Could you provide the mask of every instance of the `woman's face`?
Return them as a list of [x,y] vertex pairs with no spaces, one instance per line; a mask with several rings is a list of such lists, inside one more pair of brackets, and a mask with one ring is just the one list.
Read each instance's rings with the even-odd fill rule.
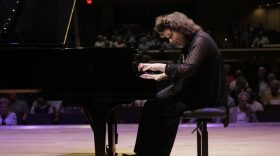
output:
[[173,31],[173,30],[166,28],[168,29],[164,29],[162,33],[164,38],[166,38],[170,40],[168,41],[172,44],[181,48],[185,48],[187,44],[187,40],[185,36],[181,33],[177,31]]

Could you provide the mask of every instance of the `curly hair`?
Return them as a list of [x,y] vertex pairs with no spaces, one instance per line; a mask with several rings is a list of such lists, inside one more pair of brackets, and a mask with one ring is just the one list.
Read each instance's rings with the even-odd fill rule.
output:
[[164,35],[162,34],[163,30],[167,28],[173,30],[178,31],[182,33],[186,36],[192,36],[198,31],[202,29],[200,26],[195,23],[192,19],[188,18],[185,14],[178,12],[173,12],[173,13],[165,15],[160,16],[156,18],[154,30],[160,34],[160,36]]

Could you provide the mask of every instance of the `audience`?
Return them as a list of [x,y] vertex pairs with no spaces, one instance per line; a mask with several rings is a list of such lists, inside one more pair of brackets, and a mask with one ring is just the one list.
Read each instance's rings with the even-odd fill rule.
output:
[[235,101],[230,95],[229,93],[228,96],[228,100],[229,114],[229,122],[237,122],[238,108],[238,106],[237,106]]
[[264,35],[262,31],[260,31],[260,33],[259,31],[257,35],[254,39],[252,44],[252,48],[253,47],[257,48],[264,47],[262,46],[269,43],[268,37],[267,39],[267,36]]
[[248,86],[249,88],[249,84],[247,80],[240,69],[237,69],[234,76],[235,79],[231,81],[231,83],[229,85],[229,89],[230,89],[229,93],[233,99],[234,99],[237,104],[238,102],[238,96],[241,92],[245,91]]
[[280,85],[280,81],[275,79],[270,82],[270,87],[266,93],[263,100],[263,104],[266,105],[280,105],[280,95],[279,91]]
[[38,96],[36,100],[34,102],[31,108],[30,113],[31,114],[53,114],[53,122],[54,124],[58,124],[59,122],[59,111],[52,105],[50,101],[46,101],[42,95],[41,95],[39,96]]
[[230,83],[234,80],[234,77],[231,72],[231,68],[230,64],[224,64],[224,66],[226,77],[226,83],[229,87]]
[[255,78],[250,80],[250,85],[252,88],[257,94],[257,100],[262,101],[260,100],[264,98],[264,95],[268,87],[267,78],[267,69],[265,67],[262,66],[258,67],[256,74],[257,75],[253,77]]
[[238,104],[239,108],[237,118],[237,122],[257,122],[257,118],[255,114],[256,111],[262,111],[264,110],[261,104],[258,102],[252,99],[252,98],[249,93],[245,91],[246,92],[241,92],[238,96]]
[[95,40],[94,47],[101,48],[105,48],[105,44],[104,37],[102,35],[98,35],[97,40],[96,42]]
[[56,112],[54,107],[52,106],[51,105],[51,104],[42,97],[38,97],[34,102],[31,108],[30,113],[33,114],[51,114]]
[[26,124],[26,122],[27,116],[29,112],[29,108],[27,102],[23,100],[18,99],[17,94],[15,93],[12,93],[8,94],[8,99],[10,100],[9,111],[14,112],[15,112],[17,117],[18,123],[19,124]]
[[9,111],[9,107],[10,101],[6,98],[0,98],[0,124],[3,125],[17,125],[17,118],[16,113]]
[[277,79],[277,76],[272,72],[270,72],[267,76],[268,89],[270,86],[271,81]]
[[229,85],[230,89],[233,90],[238,90],[238,92],[239,92],[245,88],[249,86],[249,85],[244,75],[242,70],[241,69],[237,69],[235,72],[234,77],[233,81],[232,79]]
[[[176,47],[170,45],[165,41],[161,39],[153,32],[149,30],[143,29],[140,25],[132,27],[125,25],[115,28],[113,32],[111,31],[105,32],[102,34],[98,34],[94,43],[94,47],[130,47],[142,49],[148,49],[146,48],[153,49],[176,49]],[[211,33],[212,36],[214,37],[220,48],[259,48],[263,47],[263,45],[277,42],[277,38],[280,34],[275,30],[268,30],[264,28],[263,24],[259,24],[258,26],[254,26],[249,23],[245,25],[231,25],[226,29],[217,31],[225,35],[217,37],[220,33],[215,34]]]

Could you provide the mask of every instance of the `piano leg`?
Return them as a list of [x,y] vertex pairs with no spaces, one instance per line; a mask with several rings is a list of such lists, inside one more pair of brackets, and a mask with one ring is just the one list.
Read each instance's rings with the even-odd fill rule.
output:
[[84,107],[84,110],[94,134],[95,152],[95,156],[106,156],[105,148],[106,140],[106,115],[97,113],[95,112],[90,108]]
[[108,118],[107,125],[108,123],[108,146],[106,147],[107,155],[108,156],[115,156],[117,155],[116,150],[116,146],[118,138],[117,129],[117,121],[115,111],[111,112]]

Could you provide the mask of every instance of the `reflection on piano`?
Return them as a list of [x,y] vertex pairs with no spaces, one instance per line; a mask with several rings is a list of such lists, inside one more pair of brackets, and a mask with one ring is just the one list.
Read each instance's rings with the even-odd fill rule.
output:
[[[39,11],[39,15],[43,14],[42,10],[32,6],[38,2],[34,0],[30,0],[23,3],[21,12],[17,12],[18,18],[13,20],[10,25],[9,32],[5,31],[5,35],[1,34],[0,45],[1,57],[0,66],[1,70],[0,91],[4,92],[11,89],[37,89],[41,90],[48,100],[62,100],[67,103],[79,104],[84,110],[94,134],[95,148],[96,156],[105,156],[106,151],[105,147],[106,129],[106,123],[108,123],[108,130],[109,144],[106,155],[111,156],[115,155],[114,145],[116,141],[114,136],[116,127],[112,122],[114,111],[120,104],[127,103],[135,99],[150,99],[155,97],[156,87],[154,80],[145,80],[138,77],[135,73],[135,50],[128,48],[117,49],[109,48],[103,49],[97,48],[83,47],[65,48],[65,40],[75,5],[75,0],[68,1],[67,5],[59,5],[67,0],[53,1],[58,3],[57,4],[46,2],[50,5],[42,5],[43,7],[64,6],[63,9],[58,10],[59,17],[54,18],[56,12],[44,12],[52,18],[44,19],[48,21],[50,26],[44,26],[41,30],[40,20],[43,18],[35,17],[33,13]],[[33,25],[27,26],[19,22],[26,21],[32,21]],[[19,28],[16,35],[13,34],[13,28]],[[22,40],[18,40],[18,34]],[[43,11],[49,10],[46,7]],[[34,16],[31,19],[30,13]],[[61,24],[57,24],[58,20]],[[54,32],[60,32],[59,34]]]

